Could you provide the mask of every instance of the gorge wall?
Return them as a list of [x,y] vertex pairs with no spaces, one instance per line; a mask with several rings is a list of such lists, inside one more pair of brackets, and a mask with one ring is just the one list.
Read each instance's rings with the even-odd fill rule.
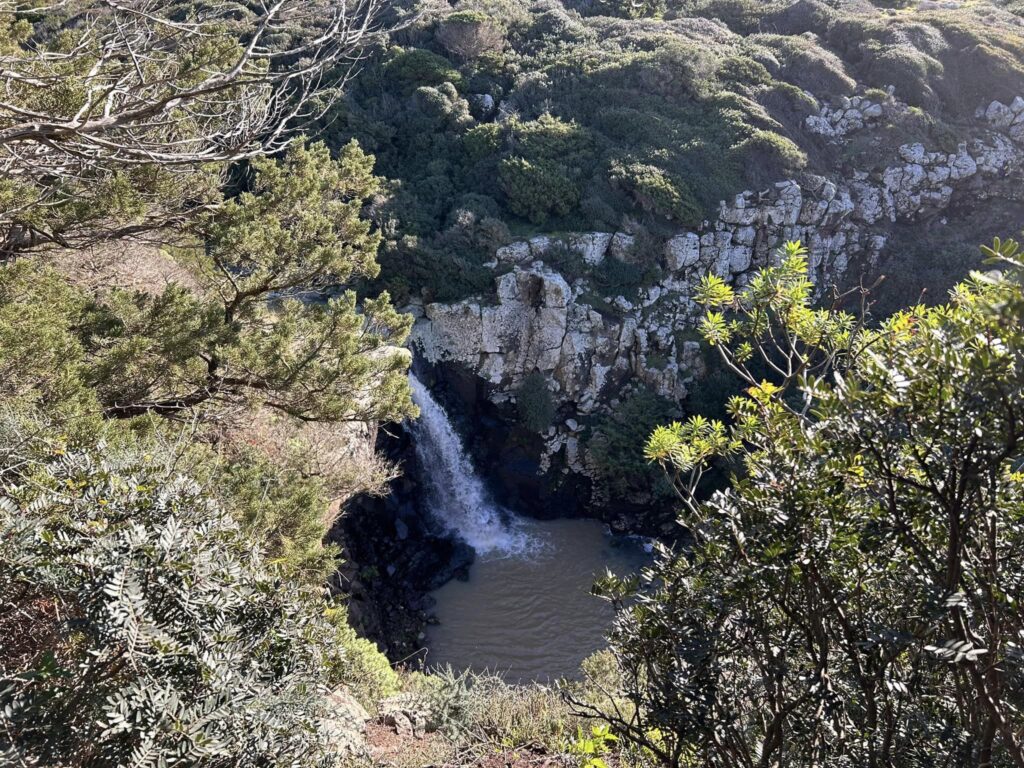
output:
[[[886,245],[895,226],[932,226],[960,208],[1016,198],[1024,160],[1024,97],[1007,104],[995,101],[979,109],[969,137],[951,151],[934,150],[921,143],[901,144],[890,159],[872,158],[864,170],[840,177],[806,174],[722,202],[716,217],[694,231],[683,231],[659,243],[629,231],[540,235],[499,248],[488,266],[494,273],[494,292],[451,303],[415,304],[408,309],[416,315],[412,344],[418,356],[463,399],[465,408],[490,420],[491,444],[477,449],[508,481],[509,490],[524,484],[538,488],[525,502],[536,513],[564,514],[595,506],[614,522],[617,511],[649,504],[652,495],[636,488],[624,495],[608,486],[594,457],[595,420],[615,409],[632,392],[642,388],[670,401],[681,402],[698,387],[708,368],[694,329],[699,311],[692,298],[700,277],[711,272],[742,288],[753,271],[770,263],[780,242],[800,239],[809,249],[810,276],[821,298],[833,287],[879,270],[891,257]],[[890,95],[889,99],[845,98],[807,119],[806,130],[839,143],[906,108]],[[545,384],[554,414],[546,426],[517,424],[516,407],[532,374]],[[626,286],[617,292],[609,275],[618,276]]]

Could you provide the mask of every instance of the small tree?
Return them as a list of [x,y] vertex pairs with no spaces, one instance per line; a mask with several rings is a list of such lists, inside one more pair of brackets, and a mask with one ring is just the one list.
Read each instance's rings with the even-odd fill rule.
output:
[[379,236],[360,214],[365,200],[375,192],[377,181],[371,172],[373,160],[351,143],[333,161],[324,145],[294,146],[282,161],[256,160],[254,187],[204,221],[201,233],[206,246],[187,257],[203,289],[198,293],[173,285],[157,296],[118,291],[96,308],[87,342],[96,359],[91,375],[109,417],[125,418],[149,412],[167,415],[184,414],[201,405],[217,412],[258,404],[302,420],[326,422],[400,419],[413,410],[405,376],[409,354],[401,347],[410,327],[410,319],[395,312],[386,293],[359,306],[351,289],[328,299],[323,292],[358,278],[375,276],[379,268],[375,259]]
[[[646,446],[646,456],[666,469],[679,495],[694,545],[686,552],[663,551],[640,587],[612,578],[599,585],[618,610],[610,641],[623,677],[625,707],[581,708],[604,717],[627,739],[669,765],[750,766],[1024,766],[1021,720],[1024,692],[1020,645],[1024,634],[1024,539],[1022,486],[1024,383],[1024,292],[1016,279],[976,275],[954,291],[947,306],[911,308],[870,329],[850,313],[812,307],[803,248],[789,243],[779,265],[762,271],[740,292],[713,276],[704,280],[699,297],[708,309],[701,331],[749,389],[730,403],[733,427],[697,418],[657,429]],[[743,463],[729,490],[701,503],[694,494],[710,458],[735,454]],[[1016,260],[1017,244],[997,242],[988,254]],[[768,368],[769,381],[753,377],[748,366],[756,359]]]
[[545,160],[531,162],[519,156],[503,159],[499,164],[499,180],[503,191],[508,199],[510,210],[536,224],[544,224],[552,214],[560,216],[566,215],[577,206],[580,196],[579,188],[568,175],[566,169],[559,165]]

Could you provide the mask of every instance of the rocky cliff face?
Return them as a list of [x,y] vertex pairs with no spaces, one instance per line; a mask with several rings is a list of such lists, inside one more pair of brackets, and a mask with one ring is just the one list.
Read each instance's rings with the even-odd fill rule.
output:
[[[910,222],[945,211],[959,200],[1003,195],[1024,166],[1024,98],[1007,105],[995,102],[978,111],[978,133],[951,152],[934,151],[920,143],[903,144],[885,167],[835,178],[810,175],[782,181],[763,191],[746,191],[721,204],[716,218],[697,231],[679,232],[651,252],[648,244],[630,232],[598,232],[536,237],[499,248],[489,266],[494,270],[494,293],[454,303],[410,307],[417,317],[412,342],[420,357],[430,363],[455,364],[478,377],[490,401],[498,406],[514,403],[526,377],[535,372],[543,374],[559,416],[538,442],[537,472],[577,474],[594,479],[595,505],[615,503],[602,489],[585,438],[587,419],[613,408],[629,390],[642,387],[679,402],[700,382],[705,366],[693,330],[699,311],[692,298],[699,279],[710,271],[741,287],[753,270],[770,263],[780,242],[799,239],[809,247],[811,276],[821,295],[845,278],[871,269],[885,256],[888,230],[897,222]],[[884,117],[883,107],[864,98],[824,108],[816,119],[809,119],[808,129],[836,142]],[[654,269],[655,279],[630,294],[602,294],[592,276],[609,260]]]

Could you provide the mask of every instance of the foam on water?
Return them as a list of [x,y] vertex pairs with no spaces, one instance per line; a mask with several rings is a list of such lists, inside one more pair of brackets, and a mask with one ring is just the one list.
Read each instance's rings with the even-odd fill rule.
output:
[[416,453],[422,467],[428,507],[440,523],[471,546],[480,557],[509,557],[530,555],[544,549],[543,538],[527,531],[525,522],[495,503],[476,471],[446,413],[424,385],[415,376],[410,375],[412,395],[421,412],[420,418],[413,422]]

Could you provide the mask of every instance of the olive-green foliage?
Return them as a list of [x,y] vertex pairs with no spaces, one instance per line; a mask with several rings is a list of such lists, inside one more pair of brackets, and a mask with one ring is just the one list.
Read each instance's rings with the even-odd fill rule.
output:
[[73,330],[83,322],[88,304],[86,297],[71,288],[63,278],[50,269],[39,269],[29,261],[21,261],[0,270],[0,396],[10,407],[46,407],[68,418],[99,409],[95,394],[84,382],[86,366],[82,341]]
[[447,82],[457,84],[461,83],[461,74],[444,57],[426,50],[417,48],[405,49],[395,47],[389,53],[385,71],[389,79],[396,83],[405,93],[410,93],[420,86],[435,86]]
[[567,121],[545,112],[535,120],[527,121],[513,121],[509,128],[510,134],[510,145],[515,152],[533,160],[555,162],[571,167],[585,161],[592,148],[592,138],[589,132],[573,121]]
[[535,371],[524,378],[516,392],[516,406],[520,420],[526,428],[539,434],[545,433],[554,418],[556,410],[555,404],[543,373]]
[[763,63],[743,56],[735,56],[722,60],[715,75],[724,81],[737,86],[747,88],[754,86],[771,84],[773,79],[770,73]]
[[580,197],[579,179],[583,168],[593,161],[592,139],[589,133],[574,122],[565,121],[546,113],[534,121],[512,121],[508,127],[505,141],[514,155],[501,160],[498,166],[500,186],[507,199],[510,210],[536,224],[543,224],[552,216],[565,216],[577,207]]
[[462,139],[467,158],[471,162],[477,162],[497,153],[501,147],[502,139],[501,127],[495,123],[485,123],[473,127],[464,134]]
[[[1024,550],[1020,469],[1024,448],[1017,418],[1024,403],[1024,339],[1020,247],[1013,241],[997,241],[986,251],[1005,271],[1002,275],[972,276],[941,307],[914,306],[873,327],[844,312],[813,308],[805,249],[789,243],[774,267],[761,271],[740,291],[711,275],[697,297],[707,309],[701,332],[717,347],[748,388],[729,403],[731,425],[698,417],[657,428],[646,445],[645,457],[662,465],[684,504],[680,519],[694,539],[685,552],[664,551],[639,588],[612,578],[598,588],[618,606],[611,642],[634,713],[604,712],[623,737],[672,766],[714,763],[741,765],[752,759],[792,765],[869,765],[892,753],[907,765],[1013,766],[1024,759],[1024,744],[1014,723],[1024,692],[1015,639],[1024,628],[1014,595],[1021,593]],[[711,459],[735,456],[745,469],[728,490],[702,502],[695,491]],[[763,379],[748,366],[764,353],[775,367]],[[714,735],[724,731],[734,735],[724,753]]]
[[659,168],[650,164],[634,163],[623,164],[613,163],[610,175],[612,182],[631,195],[636,203],[645,211],[651,211],[686,226],[696,226],[703,217],[703,212],[689,187],[685,183],[672,179]]
[[[472,121],[454,103],[444,122],[429,116],[388,54],[370,64],[326,129],[333,145],[353,135],[378,156],[380,172],[401,181],[393,203],[379,208],[388,237],[416,236],[418,256],[390,258],[380,286],[415,292],[424,282],[429,293],[462,296],[480,289],[478,279],[458,280],[468,265],[484,262],[475,243],[464,250],[439,245],[466,192],[492,199],[513,230],[619,230],[627,220],[660,235],[701,221],[738,190],[764,187],[804,169],[827,174],[845,159],[841,149],[808,136],[804,119],[837,97],[895,84],[897,99],[926,107],[932,125],[925,136],[963,136],[977,106],[975,82],[986,82],[1003,101],[1024,90],[1024,40],[1014,18],[983,1],[955,10],[882,14],[862,3],[762,2],[755,0],[672,0],[661,19],[630,20],[600,14],[650,15],[651,4],[629,3],[610,11],[588,1],[530,7],[491,2],[463,3],[450,18],[500,18],[508,41],[501,54],[470,61],[440,55],[447,50],[432,21],[407,34],[406,50],[434,63],[424,71],[458,70],[444,74],[465,95]],[[878,149],[855,148],[857,162],[886,160],[898,135],[923,137],[917,117],[911,113],[863,134],[866,142],[883,133]],[[442,278],[434,278],[418,262],[434,259]],[[491,96],[496,109],[485,110],[477,94]]]
[[215,473],[217,491],[230,506],[243,532],[266,547],[280,564],[286,564],[291,576],[310,583],[322,582],[336,567],[337,550],[322,545],[325,513],[329,502],[321,480],[305,477],[291,469],[271,462],[257,450],[248,450]]
[[580,195],[579,190],[560,165],[544,160],[533,162],[520,157],[503,159],[499,165],[499,176],[502,190],[507,197],[510,210],[536,224],[544,224],[551,215],[561,216],[567,214],[577,203]]
[[[109,441],[134,431],[167,434],[151,415],[199,423],[189,458],[195,472],[290,579],[306,583],[320,583],[334,566],[335,549],[321,545],[329,521],[327,480],[308,477],[302,465],[283,456],[270,460],[255,444],[251,451],[234,449],[225,460],[204,447],[223,419],[263,407],[285,419],[306,418],[329,422],[357,418],[399,418],[412,410],[405,375],[407,354],[386,348],[403,340],[409,321],[396,315],[384,297],[358,308],[352,292],[325,303],[301,301],[288,295],[375,272],[374,251],[378,238],[360,216],[361,203],[375,186],[368,159],[352,146],[333,162],[323,147],[296,148],[281,163],[259,162],[251,191],[239,196],[206,223],[207,248],[181,255],[200,287],[196,291],[175,283],[156,293],[113,288],[95,296],[71,284],[68,279],[27,259],[0,268],[0,391],[8,407],[39,409],[71,436],[104,434]],[[101,426],[104,418],[124,420],[126,424]]]
[[371,159],[349,143],[333,161],[323,145],[301,146],[294,146],[281,161],[255,161],[252,189],[231,200],[202,224],[206,248],[194,249],[184,257],[204,291],[198,294],[173,284],[158,295],[117,291],[96,307],[87,339],[90,351],[99,355],[92,376],[108,415],[126,417],[150,411],[172,413],[198,406],[214,409],[255,402],[292,416],[323,421],[400,418],[412,409],[405,377],[407,355],[394,349],[407,335],[410,320],[394,312],[387,295],[358,304],[351,289],[325,302],[303,302],[304,293],[376,275],[379,236],[361,216],[362,203],[377,190]]
[[640,389],[627,397],[610,414],[601,416],[591,427],[587,443],[590,457],[602,481],[615,496],[620,498],[634,492],[647,492],[652,488],[660,495],[667,490],[659,480],[659,473],[643,456],[639,448],[655,426],[680,416],[678,405],[646,389]]
[[335,637],[341,651],[331,662],[329,673],[332,679],[345,683],[358,700],[371,712],[382,699],[397,694],[401,687],[400,679],[388,660],[373,642],[359,636],[348,624],[347,612],[343,607],[334,606],[327,610],[327,616],[335,627]]
[[429,676],[417,676],[411,687],[414,697],[426,711],[431,712],[439,729],[458,744],[465,746],[496,746],[506,750],[541,747],[554,754],[563,751],[570,736],[575,734],[580,721],[574,717],[557,691],[538,685],[511,686],[495,674],[467,671],[456,673],[450,667],[432,672]]
[[758,172],[764,180],[781,177],[803,169],[807,161],[805,153],[791,140],[771,131],[757,130],[749,137],[740,142],[738,149],[753,167],[759,168]]
[[336,762],[319,727],[330,666],[342,651],[316,590],[281,588],[279,577],[233,520],[195,482],[177,472],[175,454],[145,443],[126,453],[95,445],[71,445],[47,424],[6,411],[0,419],[0,620],[6,644],[0,667],[0,715],[7,761],[53,766],[202,764],[327,766]]
[[772,0],[684,0],[677,5],[682,6],[687,14],[706,18],[719,19],[735,31],[745,34],[757,31],[768,11],[772,10]]
[[[147,63],[147,73],[127,56],[112,53],[121,44],[113,14],[98,13],[95,4],[78,1],[41,15],[28,7],[6,8],[0,23],[0,56],[4,57],[5,100],[0,116],[7,156],[0,184],[0,246],[5,258],[52,244],[76,246],[101,242],[122,231],[144,231],[170,220],[188,220],[206,205],[219,201],[220,166],[209,162],[164,163],[164,156],[189,153],[219,155],[203,129],[214,135],[237,129],[245,87],[240,87],[230,98],[212,99],[196,114],[188,114],[195,97],[184,98],[184,92],[196,83],[197,75],[230,68],[237,60],[239,41],[225,28],[183,32],[158,21],[130,45]],[[94,143],[86,150],[87,139],[65,155],[63,146],[77,144],[72,130],[59,141],[26,132],[26,121],[53,126],[87,123],[95,114],[97,83],[119,83],[126,92],[130,80],[134,87],[131,99],[120,100],[113,90],[107,94],[108,125],[91,132]],[[173,121],[153,120],[146,109],[171,90],[183,97]],[[149,148],[151,160],[110,149],[141,144]],[[96,43],[109,34],[110,45]],[[125,39],[133,35],[122,28]]]

